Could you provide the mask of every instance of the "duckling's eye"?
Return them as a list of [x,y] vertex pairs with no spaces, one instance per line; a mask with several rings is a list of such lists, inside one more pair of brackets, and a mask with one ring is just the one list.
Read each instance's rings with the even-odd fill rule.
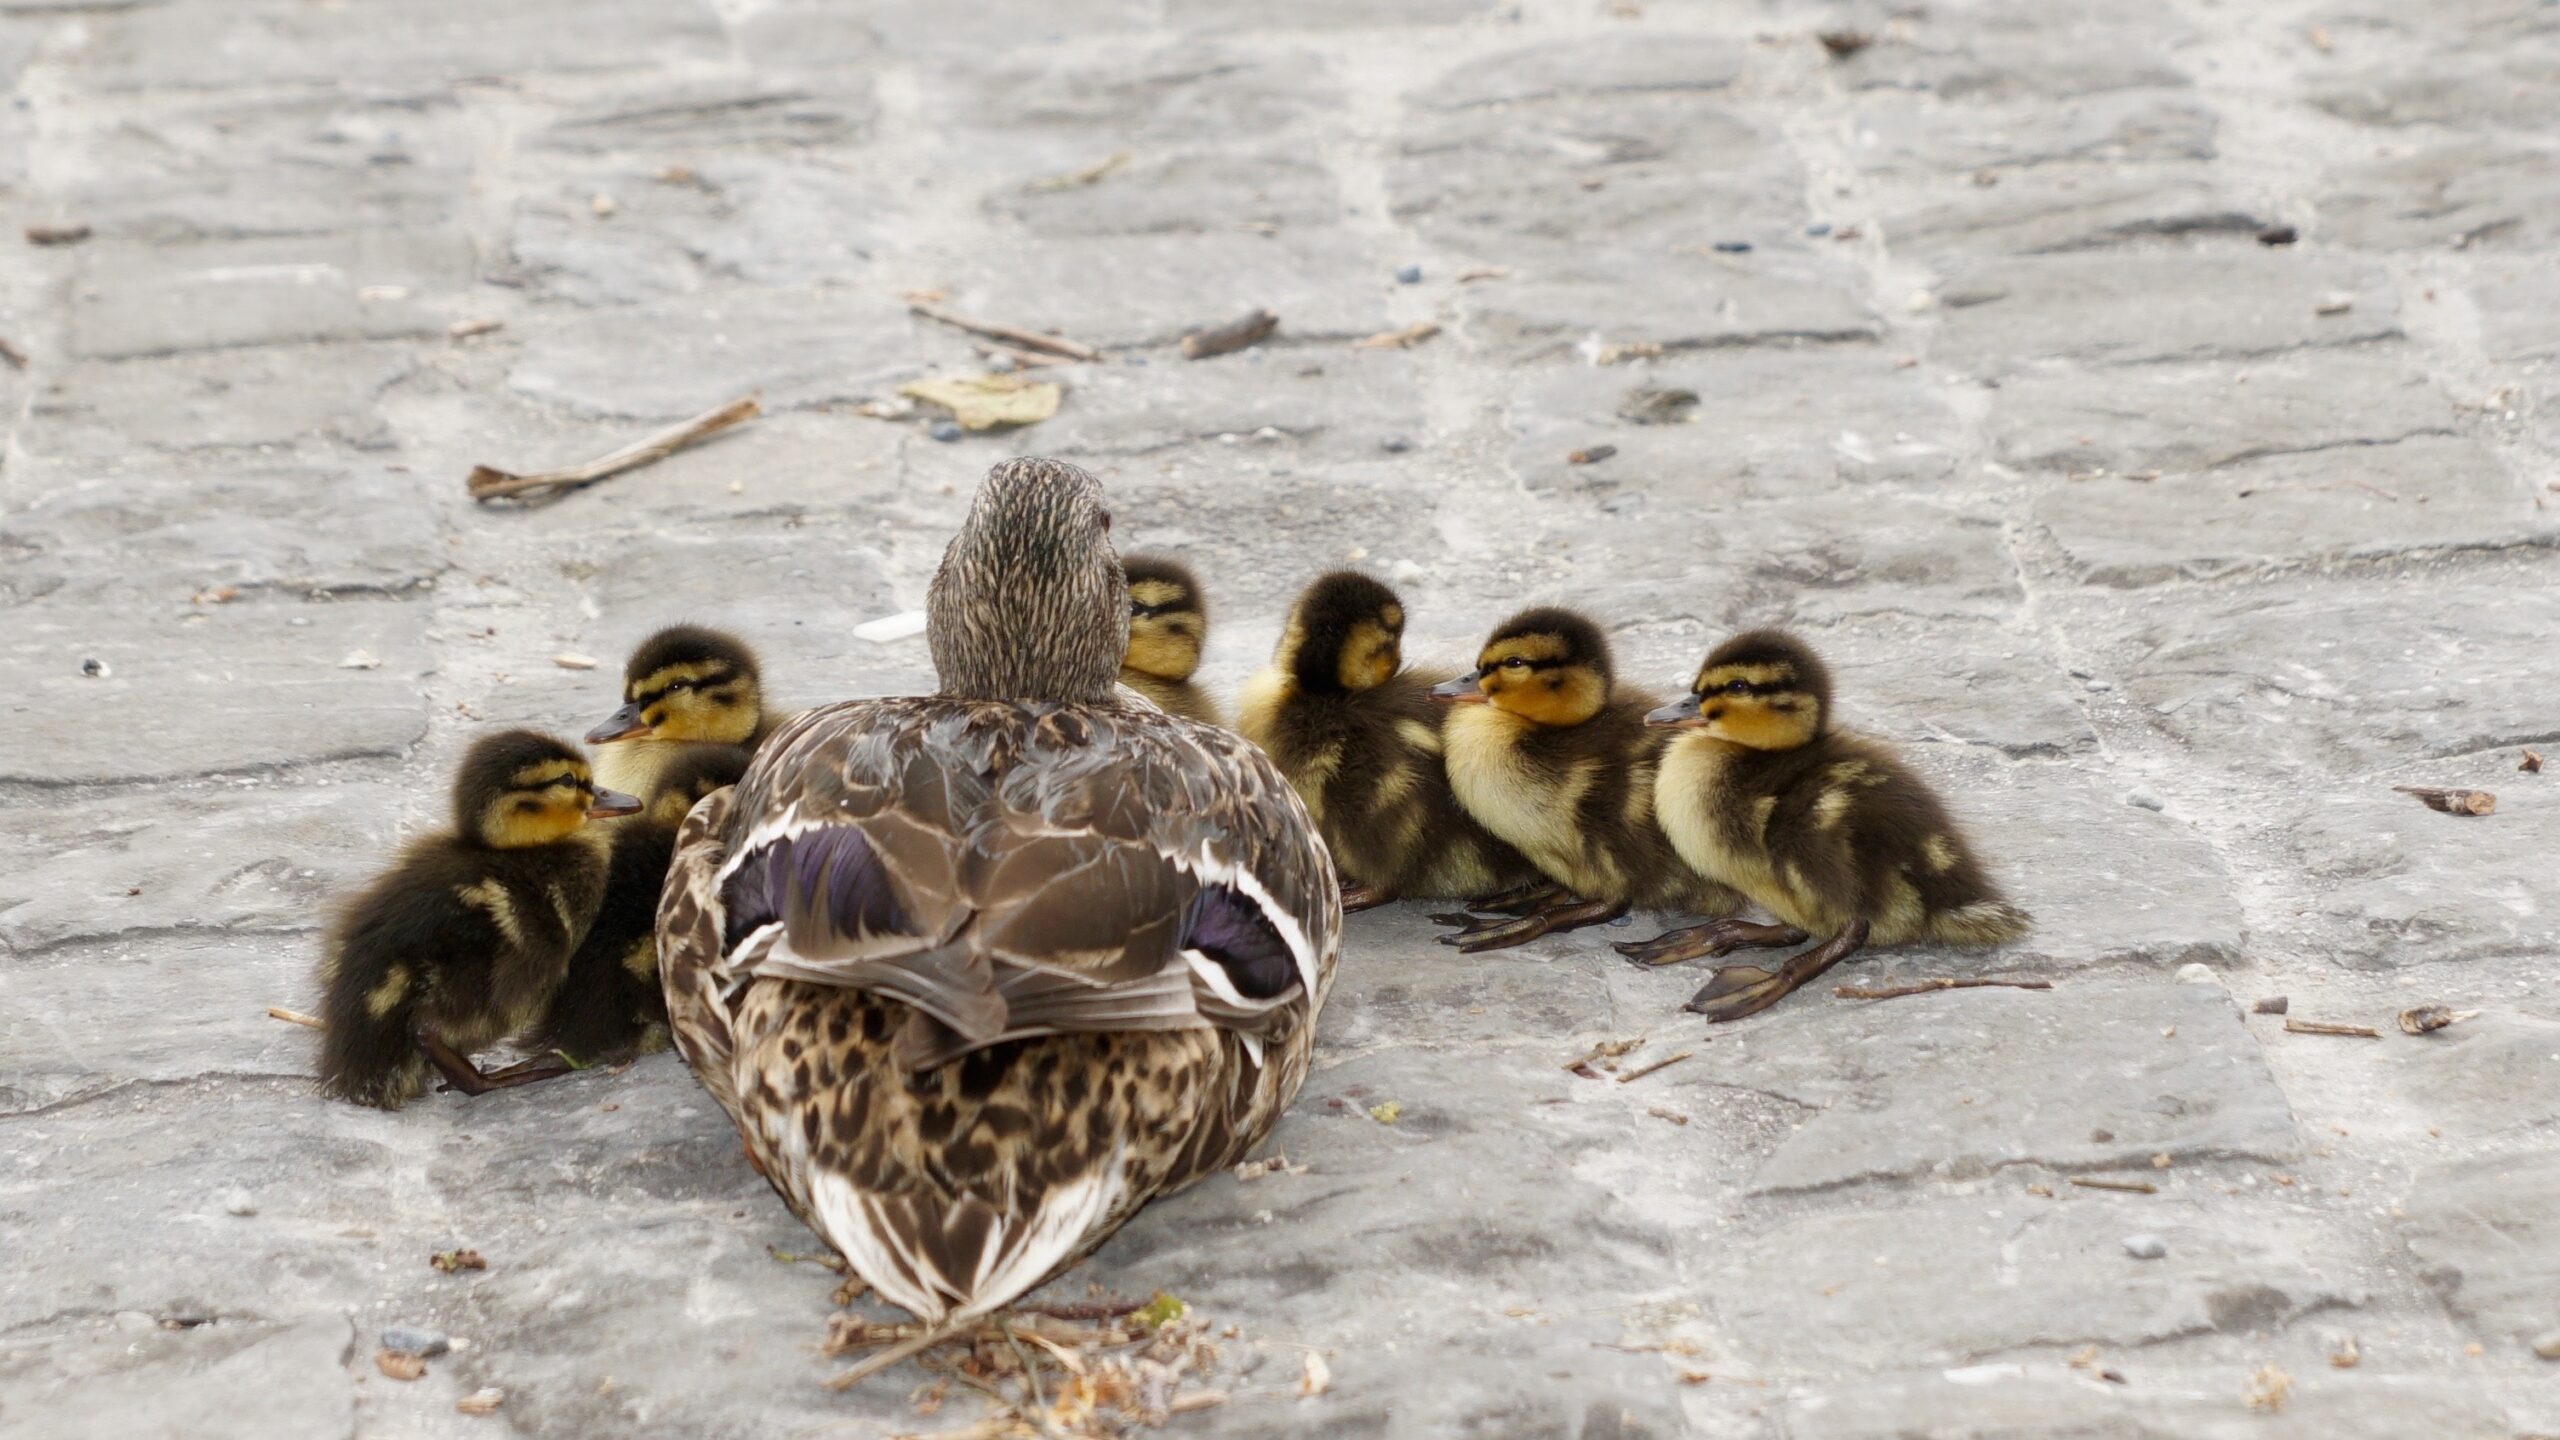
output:
[[1502,663],[1502,668],[1509,670],[1518,670],[1528,668],[1528,662],[1519,656],[1505,659]]
[[1747,692],[1749,688],[1749,681],[1742,679],[1736,679],[1729,682],[1724,688],[1729,693],[1739,695]]

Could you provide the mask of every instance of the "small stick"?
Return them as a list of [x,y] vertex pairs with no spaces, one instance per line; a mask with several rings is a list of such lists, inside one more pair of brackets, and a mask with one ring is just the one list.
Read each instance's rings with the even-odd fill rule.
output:
[[2147,1194],[2157,1193],[2157,1185],[2143,1181],[2127,1181],[2088,1177],[2068,1177],[2068,1183],[2076,1187],[2119,1192]]
[[13,369],[24,370],[29,366],[29,358],[24,351],[5,337],[0,337],[0,360],[5,360]]
[[910,313],[967,331],[1024,348],[1082,361],[1095,361],[1101,358],[1101,352],[1073,340],[962,316],[925,301],[909,301]]
[[2380,1031],[2367,1026],[2287,1018],[2282,1028],[2288,1033],[2374,1039],[2381,1038]]
[[1019,1304],[1010,1308],[1019,1313],[1031,1314],[1069,1322],[1091,1322],[1121,1318],[1145,1309],[1151,1301],[1102,1300],[1057,1302],[1045,1304]]
[[86,224],[61,225],[32,225],[24,228],[25,238],[30,244],[41,247],[52,247],[76,244],[89,238],[93,232],[92,227]]
[[1965,988],[2014,988],[2030,990],[2050,990],[2054,987],[2049,980],[2035,979],[2016,980],[1992,978],[1951,978],[1941,977],[1890,987],[1835,986],[1835,998],[1867,1000],[1881,1000]]
[[999,357],[1012,361],[1017,367],[1030,368],[1062,365],[1069,362],[1063,357],[994,342],[973,345],[980,354],[993,358]]
[[1645,1037],[1639,1036],[1629,1039],[1597,1042],[1581,1056],[1559,1067],[1570,1072],[1579,1070],[1598,1060],[1617,1058],[1642,1045]]
[[1619,1084],[1627,1084],[1693,1057],[1694,1052],[1685,1050],[1617,1076]]
[[832,1391],[842,1391],[952,1336],[958,1327],[944,1326],[927,1329],[916,1335],[891,1345],[823,1382],[824,1387]]
[[2497,800],[2493,793],[2479,789],[2408,786],[2394,786],[2396,792],[2411,795],[2429,808],[2443,813],[2484,817],[2494,812]]
[[265,1013],[271,1018],[315,1030],[325,1030],[325,1023],[317,1017],[280,1006],[267,1006]]
[[1353,343],[1354,349],[1410,348],[1439,333],[1441,328],[1436,322],[1422,321],[1398,330],[1373,334]]
[[1277,316],[1268,310],[1256,309],[1240,319],[1221,326],[1193,332],[1184,336],[1179,345],[1185,359],[1199,360],[1247,348],[1265,339],[1275,331],[1279,322]]
[[470,496],[477,501],[512,496],[538,490],[567,491],[661,459],[718,432],[758,416],[762,412],[757,397],[752,395],[730,402],[575,468],[518,475],[483,465],[475,467],[466,480]]

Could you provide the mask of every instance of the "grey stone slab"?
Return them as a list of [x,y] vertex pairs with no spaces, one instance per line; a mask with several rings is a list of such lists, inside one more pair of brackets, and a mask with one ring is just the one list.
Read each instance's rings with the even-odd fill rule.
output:
[[2472,140],[2372,158],[2333,171],[2319,200],[2320,235],[2367,249],[2530,248],[2547,246],[2560,236],[2560,153],[2546,146],[2498,140]]
[[[1761,1082],[1825,1107],[1786,1138],[1752,1176],[1753,1192],[1773,1195],[1932,1176],[1963,1179],[2026,1163],[2069,1172],[2138,1167],[2147,1173],[2156,1153],[2180,1162],[2237,1159],[2282,1162],[2301,1152],[2293,1117],[2239,1011],[2218,987],[2182,985],[2160,978],[2070,981],[2049,992],[1976,989],[1858,1008],[1811,995],[1757,1023],[1753,1037]],[[1821,1034],[1819,1045],[1798,1049],[1772,1034],[1784,1026]],[[2004,1083],[2001,1075],[2040,1076],[2033,1086]]]
[[2331,1371],[2311,1352],[2289,1368],[2297,1383],[2281,1410],[2271,1412],[2245,1404],[2256,1365],[2245,1362],[2198,1371],[2146,1372],[2141,1388],[2111,1385],[2063,1367],[1969,1366],[1855,1386],[1828,1386],[1782,1401],[1774,1410],[1786,1440],[1898,1440],[1918,1433],[1934,1440],[2354,1440],[2402,1440],[2413,1435],[2498,1437],[2509,1434],[2503,1407],[2470,1383],[2407,1382],[2400,1376]]
[[[1632,493],[1656,505],[1794,498],[1813,490],[1891,485],[1925,489],[1949,478],[1968,443],[1966,428],[1935,387],[1875,348],[1843,346],[1784,350],[1700,350],[1638,366],[1578,367],[1555,372],[1521,388],[1509,400],[1515,470],[1532,490],[1611,497]],[[1618,413],[1627,393],[1640,386],[1689,391],[1700,396],[1693,424],[1633,424]],[[1569,456],[1606,444],[1617,453],[1598,463],[1573,464]]]
[[[256,771],[339,759],[401,755],[426,732],[427,709],[417,681],[428,665],[415,608],[391,603],[308,606],[238,605],[221,607],[36,605],[15,609],[0,657],[10,696],[0,707],[0,779],[50,784],[172,777],[211,772]],[[341,662],[362,651],[381,660],[378,669],[344,669]],[[94,658],[108,668],[103,678],[83,674],[83,662]]]
[[[876,525],[813,523],[802,527],[738,524],[687,527],[683,533],[650,532],[597,538],[572,554],[610,634],[635,642],[654,627],[682,620],[740,630],[758,647],[779,691],[783,676],[798,675],[803,694],[830,696],[859,694],[863,668],[884,657],[883,648],[851,636],[852,626],[899,610],[882,571]],[[563,686],[591,696],[598,691],[593,677],[554,671],[524,677],[530,687]]]
[[2504,1357],[2515,1357],[2559,1323],[2560,1223],[2547,1199],[2560,1179],[2560,1152],[2539,1148],[2512,1155],[2491,1155],[2437,1168],[2423,1177],[2401,1204],[2400,1230],[2425,1279],[2469,1333]]
[[1058,332],[1097,347],[1166,345],[1193,330],[1222,325],[1260,307],[1280,317],[1275,343],[1356,338],[1392,328],[1378,278],[1392,273],[1395,257],[1368,239],[1335,228],[1264,235],[1232,231],[1182,235],[1028,237],[1000,249],[953,251],[939,257],[934,271],[949,291],[949,308],[1033,330]]
[[[2475,264],[2468,289],[2478,316],[2482,346],[2492,361],[2528,364],[2560,358],[2560,279],[2541,256],[2487,257]],[[2549,367],[2534,367],[2533,372],[2547,377]]]
[[1048,136],[1067,147],[1049,151],[1063,172],[1098,161],[1117,150],[1154,151],[1169,145],[1196,146],[1203,136],[1250,137],[1257,145],[1339,111],[1346,97],[1331,61],[1322,52],[1285,41],[1183,40],[1097,50],[1077,57],[1043,54],[1016,59],[987,54],[986,47],[945,63],[923,100],[937,125],[964,131],[999,130],[1011,154]]
[[2423,573],[2329,582],[2297,581],[2238,587],[2173,607],[2123,597],[2080,614],[2081,627],[2120,668],[2120,690],[2151,713],[2145,718],[2202,755],[2245,769],[2352,775],[2525,743],[2551,734],[2552,721],[2534,680],[2549,664],[2544,638],[2560,615],[2537,565],[2519,559],[2506,575],[2435,579]]
[[1200,232],[1244,227],[1309,227],[1330,224],[1343,213],[1339,182],[1328,167],[1300,156],[1181,152],[1132,160],[1090,184],[1060,183],[1057,174],[1041,173],[989,190],[984,208],[1043,236]]
[[[2341,346],[2396,337],[2401,333],[2395,289],[2382,269],[2358,259],[2245,248],[2037,256],[1981,263],[1956,270],[1935,291],[1943,317],[1933,354],[1995,374],[2020,368],[2028,357],[2067,357],[2093,363],[2124,364],[2183,359],[2245,359],[2302,349]],[[2334,297],[2350,308],[2322,315]]]
[[[2347,1228],[2272,1197],[2133,1196],[2074,1190],[2044,1201],[2001,1186],[1986,1193],[1806,1217],[1752,1230],[1746,1242],[1730,1245],[1711,1282],[1719,1318],[1760,1371],[1821,1374],[1872,1367],[1966,1366],[2006,1357],[2065,1353],[2087,1344],[2111,1351],[2197,1337],[2219,1338],[2210,1348],[2240,1359],[2309,1315],[2357,1307],[2365,1291],[2348,1260],[2365,1249]],[[2126,1254],[2124,1236],[2149,1233],[2166,1240],[2166,1256],[2146,1261]]]
[[2375,347],[2335,353],[2311,352],[2273,356],[2238,367],[2216,363],[2087,368],[2059,364],[2034,366],[2008,376],[1988,397],[1987,430],[2001,462],[2023,469],[2118,475],[2210,471],[2270,456],[2318,454],[2355,464],[2370,450],[2420,436],[2444,437],[2455,433],[2458,418],[2450,399],[2426,372],[2418,353],[2395,347]]
[[[209,471],[178,464],[67,479],[0,527],[23,550],[27,571],[61,578],[65,595],[147,596],[169,603],[218,586],[306,594],[404,595],[430,587],[447,562],[430,518],[423,476],[375,468],[231,468],[215,459]],[[103,572],[89,562],[103,552],[119,556],[119,567]],[[67,462],[43,467],[53,476],[76,470]]]
[[362,1348],[344,1315],[321,1313],[267,1317],[175,1330],[131,1330],[92,1315],[55,1334],[0,1345],[0,1380],[11,1393],[0,1404],[0,1422],[26,1440],[71,1440],[93,1434],[101,1417],[111,1417],[119,1433],[137,1437],[202,1437],[206,1440],[256,1440],[282,1433],[316,1436],[354,1434],[357,1388],[345,1367]]
[[[2543,889],[2541,859],[2560,838],[2560,803],[2535,776],[2517,774],[2515,752],[2509,749],[2427,766],[2302,804],[2282,833],[2308,891],[2300,900],[2320,926],[2321,949],[2337,962],[2362,970],[2541,955],[2560,945],[2560,918],[2537,898]],[[2465,826],[2455,817],[2434,812],[2389,788],[2398,783],[2477,786],[2500,796],[2494,834]]]
[[1064,4],[1050,0],[999,0],[963,8],[886,6],[865,15],[886,49],[896,54],[959,58],[974,63],[1016,48],[1054,47],[1071,39],[1125,36],[1144,39],[1153,33],[1161,18],[1160,6],[1140,0],[1074,0]]
[[2148,480],[2113,475],[2063,483],[2039,496],[2032,514],[2052,533],[2084,580],[2099,584],[2131,586],[2327,560],[2372,558],[2426,550],[2549,541],[2560,528],[2486,447],[2467,438],[2422,436],[2382,446],[2268,456],[2199,473]]
[[2040,169],[2006,172],[1978,170],[1973,178],[1941,177],[1925,184],[1896,185],[1880,209],[1880,228],[1897,253],[1964,258],[1996,253],[2049,254],[2219,238],[2251,238],[2269,223],[2243,199],[2240,191],[2195,166],[2110,165],[2086,174]]
[[204,89],[265,84],[341,85],[383,90],[540,71],[585,72],[720,60],[729,52],[714,8],[691,0],[574,0],[544,6],[456,6],[445,0],[398,0],[357,10],[318,9],[284,0],[254,0],[238,5],[182,5],[111,15],[92,22],[95,33],[80,59],[81,78],[107,91]]
[[[8,959],[12,1013],[0,1021],[13,1063],[0,1082],[0,1117],[78,1104],[109,1104],[135,1086],[147,1094],[182,1085],[237,1079],[301,1078],[314,1072],[317,1042],[314,1031],[268,1017],[269,1005],[316,1013],[321,1004],[314,973],[326,947],[318,934],[189,935],[171,938],[138,931],[104,941]],[[329,866],[330,891],[313,897],[296,920],[313,925],[326,921],[332,902],[387,859],[388,843],[356,851],[360,864]],[[215,1196],[229,1183],[205,1174]]]
[[2397,1055],[2384,1085],[2416,1115],[2450,1142],[2467,1147],[2481,1142],[2532,1141],[2560,1125],[2560,1096],[2547,1087],[2517,1084],[2518,1077],[2543,1073],[2560,1058],[2560,1021],[2513,1011],[2503,1005],[2429,1036],[2425,1044],[2407,1048]]
[[2027,167],[2210,161],[2218,156],[2219,114],[2186,90],[2126,90],[2007,106],[1953,105],[1928,96],[1871,91],[1860,94],[1850,153],[1861,169],[1874,173],[1927,172],[1966,177],[1985,171],[2001,174]]
[[409,346],[387,345],[324,349],[278,346],[110,362],[75,362],[49,367],[17,434],[19,444],[36,457],[127,463],[137,450],[189,451],[317,447],[380,451],[392,443],[379,411],[383,391],[417,372],[420,357]]
[[[525,532],[550,541],[583,542],[595,532],[763,518],[784,526],[812,515],[849,514],[875,525],[894,517],[902,527],[911,521],[902,452],[909,443],[921,443],[918,426],[870,420],[836,412],[802,411],[766,415],[710,444],[694,447],[590,489],[575,508],[544,507],[513,517]],[[630,426],[584,422],[542,428],[519,443],[534,454],[561,458],[605,453],[628,439]]]
[[2547,35],[2476,48],[2457,45],[2435,45],[2422,63],[2412,64],[2406,52],[2378,62],[2355,66],[2308,86],[2305,98],[2316,108],[2342,120],[2377,127],[2441,126],[2463,128],[2503,128],[2530,135],[2549,135],[2560,119],[2560,39]]
[[1667,352],[1733,347],[1791,347],[1811,343],[1874,340],[1884,328],[1866,299],[1866,280],[1843,259],[1821,254],[1705,255],[1692,254],[1593,256],[1565,271],[1542,270],[1507,280],[1471,286],[1460,297],[1470,339],[1507,362],[1555,360],[1582,348],[1655,347]]
[[669,86],[661,82],[632,87],[619,94],[581,105],[548,125],[533,141],[540,148],[595,154],[626,154],[653,158],[699,151],[852,145],[867,139],[877,118],[878,102],[867,79],[856,73],[823,85],[806,81],[782,85],[730,82]]
[[1175,29],[1187,32],[1214,33],[1267,28],[1358,31],[1387,26],[1449,25],[1487,16],[1497,8],[1490,0],[1417,0],[1411,4],[1383,8],[1357,0],[1310,0],[1287,11],[1284,18],[1250,0],[1167,0],[1163,19]]
[[362,231],[342,236],[217,241],[182,247],[93,246],[83,252],[69,313],[70,353],[86,359],[114,359],[298,342],[365,340],[442,334],[433,301],[460,291],[471,279],[474,261],[468,239],[451,232]]
[[1186,450],[1213,467],[1215,452],[1198,453],[1201,446],[1251,453],[1255,464],[1279,464],[1322,456],[1355,463],[1377,459],[1384,441],[1417,435],[1427,414],[1418,360],[1406,351],[1280,351],[1257,348],[1213,362],[1141,367],[1102,365],[1079,367],[1068,374],[1069,395],[1058,416],[1039,427],[1038,440],[1046,450],[1071,457],[1137,457]]
[[1837,64],[1840,81],[1856,91],[1881,88],[1925,91],[1945,101],[1973,103],[2076,99],[2112,91],[2180,87],[2191,82],[2174,52],[2186,32],[2166,4],[2137,4],[2062,16],[2020,0],[1994,0],[1990,3],[1951,6],[1878,31],[1877,41]]
[[[1164,549],[1187,557],[1209,588],[1223,625],[1276,635],[1280,619],[1305,583],[1326,567],[1360,562],[1385,571],[1399,558],[1432,553],[1431,516],[1437,497],[1392,461],[1328,463],[1304,469],[1283,454],[1264,459],[1264,446],[1219,445],[1129,465],[1111,482],[1116,534],[1126,533],[1128,547]],[[1275,553],[1294,557],[1288,566],[1269,563]]]
[[1566,99],[1575,100],[1632,95],[1677,95],[1688,99],[1733,87],[1747,69],[1748,47],[1724,36],[1628,32],[1506,49],[1454,66],[1413,98],[1431,109],[1454,110]]
[[[404,794],[376,783],[169,790],[19,807],[0,850],[0,944],[20,954],[68,942],[197,930],[305,933],[325,924],[329,897],[353,887],[388,849]],[[441,819],[441,806],[421,806],[429,819]]]
[[[507,385],[518,394],[580,416],[670,420],[694,415],[750,391],[759,391],[769,411],[887,395],[895,378],[917,366],[911,323],[896,300],[856,290],[725,287],[702,294],[564,317],[529,334],[507,375]],[[680,370],[635,363],[635,357],[679,351],[688,357]]]

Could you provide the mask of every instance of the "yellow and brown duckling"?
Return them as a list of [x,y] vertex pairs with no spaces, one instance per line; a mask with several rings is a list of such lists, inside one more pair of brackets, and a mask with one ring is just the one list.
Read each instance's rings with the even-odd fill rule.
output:
[[1204,594],[1192,572],[1177,561],[1157,555],[1130,555],[1121,558],[1131,600],[1127,651],[1122,662],[1120,680],[1167,713],[1211,724],[1223,724],[1215,701],[1193,680],[1205,648],[1208,613]]
[[678,624],[656,632],[635,649],[625,668],[622,707],[587,733],[587,743],[601,747],[595,759],[598,777],[616,788],[645,796],[656,790],[656,772],[691,743],[714,743],[751,751],[777,722],[764,708],[761,671],[754,652],[736,637],[705,627]]
[[1616,685],[1608,641],[1597,624],[1569,608],[1542,607],[1520,612],[1495,630],[1480,651],[1477,668],[1432,689],[1434,698],[1459,704],[1444,726],[1445,768],[1458,802],[1483,828],[1514,847],[1565,893],[1545,897],[1518,919],[1478,921],[1441,940],[1470,952],[1513,945],[1548,933],[1610,921],[1636,907],[1728,914],[1742,903],[1734,890],[1683,866],[1654,816],[1654,779],[1667,737],[1645,721],[1657,698]]
[[565,980],[530,1043],[579,1065],[618,1059],[665,1046],[666,1004],[660,982],[655,928],[657,911],[679,828],[694,805],[713,792],[737,783],[750,757],[743,745],[680,743],[658,757],[652,788],[638,813],[613,821],[603,829],[608,855],[607,877],[593,923],[568,963]]
[[636,811],[638,800],[595,785],[586,757],[564,741],[531,731],[515,730],[484,737],[469,749],[453,783],[454,829],[412,841],[392,868],[352,900],[340,919],[321,969],[323,1034],[319,1076],[326,1094],[394,1109],[421,1090],[429,1064],[469,1095],[558,1073],[562,1067],[519,1067],[501,1082],[481,1073],[468,1056],[533,1025],[549,1007],[606,888],[606,854],[588,820]]
[[1933,790],[1880,743],[1833,728],[1831,683],[1826,667],[1803,641],[1777,630],[1737,635],[1709,653],[1685,698],[1651,713],[1648,724],[1674,733],[1655,780],[1655,810],[1684,864],[1696,875],[1734,887],[1778,918],[1778,925],[1722,919],[1616,948],[1644,964],[1667,964],[1752,946],[1789,946],[1819,935],[1822,942],[1770,968],[1724,966],[1686,1007],[1721,1021],[1761,1012],[1865,945],[1925,940],[1958,945],[1993,945],[2024,934],[2031,917],[2002,897]]
[[1322,575],[1300,594],[1269,664],[1249,681],[1239,704],[1238,730],[1274,759],[1314,816],[1344,876],[1343,908],[1356,911],[1400,898],[1474,899],[1538,882],[1540,874],[1518,852],[1489,833],[1459,806],[1443,767],[1442,727],[1449,711],[1432,700],[1431,687],[1447,676],[1404,667],[1400,648],[1406,612],[1394,590],[1368,575],[1346,570]]

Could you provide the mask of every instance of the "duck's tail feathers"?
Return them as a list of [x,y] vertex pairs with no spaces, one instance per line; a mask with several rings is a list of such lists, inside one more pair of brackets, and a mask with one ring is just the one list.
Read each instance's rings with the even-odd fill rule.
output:
[[2031,928],[2032,918],[2027,911],[2005,901],[1984,899],[1943,912],[1935,918],[1932,937],[1944,943],[1960,945],[1995,945],[2019,938]]
[[323,1094],[385,1109],[396,1108],[423,1089],[426,1062],[414,1038],[421,978],[414,968],[385,949],[352,940],[341,944],[325,971],[319,1079]]

